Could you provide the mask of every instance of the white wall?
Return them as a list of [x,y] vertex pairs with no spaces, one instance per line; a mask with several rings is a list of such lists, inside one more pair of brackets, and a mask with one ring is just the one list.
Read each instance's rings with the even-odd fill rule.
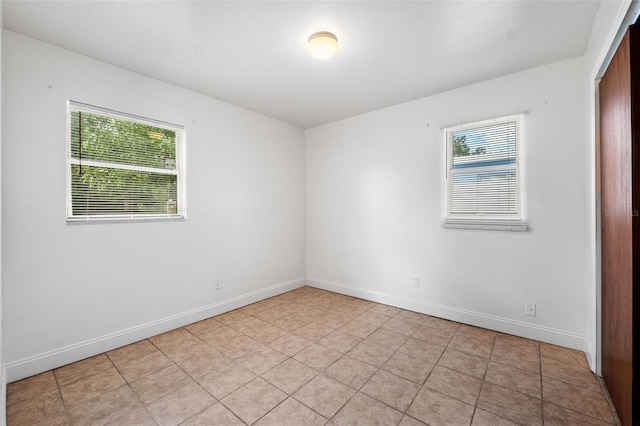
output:
[[[307,281],[313,285],[452,319],[584,350],[586,257],[585,248],[585,135],[583,58],[577,58],[489,81],[307,130],[306,135],[307,191]],[[441,227],[443,215],[445,146],[442,127],[517,113],[526,112],[527,189],[532,232],[503,232],[445,229]],[[537,302],[537,318],[524,316],[524,301]],[[422,287],[412,287],[411,274],[420,274]]]
[[[0,84],[0,425],[6,423],[6,371],[4,353],[4,347],[3,342],[4,338],[3,325],[3,295],[2,272],[2,204],[1,181],[1,163],[2,141],[2,110],[1,106],[2,102],[2,89]],[[1,1],[0,3],[0,82],[2,81],[2,43],[3,37],[2,26],[3,6]]]
[[[5,30],[4,37],[2,133],[3,269],[5,324],[5,353],[9,380],[15,380],[302,285],[305,273],[304,132],[300,129],[181,88],[172,86]],[[187,126],[187,175],[188,219],[184,222],[72,225],[65,224],[65,135],[66,101],[70,99]],[[214,277],[223,277],[223,289],[213,289]]]

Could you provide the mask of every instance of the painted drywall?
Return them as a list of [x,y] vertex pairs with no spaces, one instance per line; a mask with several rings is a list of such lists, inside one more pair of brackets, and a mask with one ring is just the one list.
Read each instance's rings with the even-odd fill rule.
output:
[[[6,369],[4,359],[4,347],[3,342],[4,338],[3,327],[3,295],[2,272],[2,204],[1,181],[2,133],[2,102],[0,101],[0,424],[4,424],[6,421]],[[2,25],[3,4],[0,1],[0,82],[2,81],[2,42],[3,38]],[[0,100],[2,99],[2,88],[0,83]]]
[[585,247],[587,259],[586,283],[586,310],[585,352],[591,368],[596,374],[601,374],[600,367],[601,362],[600,355],[600,297],[601,273],[599,212],[599,189],[596,184],[596,140],[599,136],[598,127],[598,111],[596,103],[596,79],[604,61],[612,48],[612,44],[630,6],[632,1],[608,1],[601,2],[593,25],[590,39],[584,56],[585,68],[585,91],[586,95],[585,110],[586,137],[585,156],[585,175],[587,207],[585,211],[586,215],[586,243]]
[[[5,360],[10,381],[104,350],[190,321],[303,284],[305,272],[304,133],[301,129],[175,86],[169,85],[5,30],[4,36],[3,81],[2,226],[5,327]],[[174,222],[67,225],[65,219],[66,103],[68,99],[187,126],[187,221]],[[214,278],[222,277],[223,289],[214,290]]]
[[[585,170],[584,69],[581,57],[489,81],[306,130],[307,219],[307,276],[312,285],[516,334],[583,349],[585,328]],[[526,232],[508,232],[444,229],[442,225],[444,208],[445,148],[442,127],[514,114],[525,112],[526,187],[532,231]],[[537,302],[537,317],[524,316],[524,301]],[[421,276],[421,287],[412,286],[412,274]]]

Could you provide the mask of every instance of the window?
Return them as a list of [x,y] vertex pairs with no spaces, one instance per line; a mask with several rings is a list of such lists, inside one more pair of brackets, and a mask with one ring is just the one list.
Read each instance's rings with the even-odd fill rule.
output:
[[447,149],[447,199],[445,227],[484,229],[527,230],[523,209],[522,142],[522,116],[518,115],[462,125],[445,129]]
[[176,219],[185,218],[184,169],[184,127],[68,101],[67,193],[67,222],[81,222],[127,220]]

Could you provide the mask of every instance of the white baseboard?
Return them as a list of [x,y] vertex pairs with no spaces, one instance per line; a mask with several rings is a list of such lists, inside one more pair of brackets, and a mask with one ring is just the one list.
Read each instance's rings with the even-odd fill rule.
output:
[[168,331],[245,306],[295,289],[305,285],[305,278],[301,277],[293,280],[281,283],[262,289],[164,318],[99,337],[9,363],[6,366],[6,382],[12,382],[18,380],[121,347],[153,336]]
[[458,322],[518,336],[541,341],[583,351],[585,350],[585,336],[571,332],[492,315],[433,303],[427,301],[389,294],[307,276],[307,285],[318,288],[392,306]]

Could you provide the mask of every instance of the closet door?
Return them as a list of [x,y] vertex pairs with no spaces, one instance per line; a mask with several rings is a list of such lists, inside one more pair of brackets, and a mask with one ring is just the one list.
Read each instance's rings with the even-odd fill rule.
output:
[[634,130],[633,113],[639,104],[633,95],[634,84],[634,73],[638,74],[640,70],[633,70],[632,57],[632,51],[637,30],[630,27],[599,85],[600,105],[601,148],[602,239],[602,374],[623,426],[637,424],[639,414],[633,410],[634,382],[633,377],[634,343],[639,327],[634,327],[634,289],[638,280],[638,254],[640,245],[638,219],[640,197],[634,194],[640,190],[640,165],[637,139],[640,134]]

